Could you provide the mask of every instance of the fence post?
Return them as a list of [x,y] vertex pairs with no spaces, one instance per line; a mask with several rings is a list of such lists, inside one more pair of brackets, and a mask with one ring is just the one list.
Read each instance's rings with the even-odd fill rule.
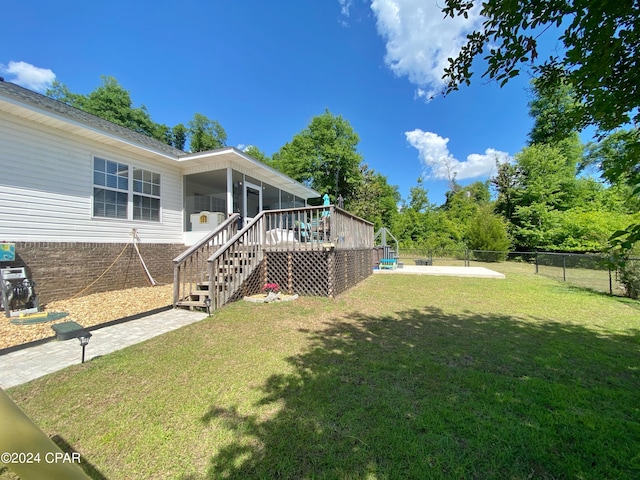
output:
[[562,256],[563,264],[563,281],[567,282],[566,281],[566,255],[563,254]]
[[470,259],[469,250],[467,247],[465,250],[465,266],[468,267],[470,266]]
[[610,262],[608,265],[609,284],[610,295],[613,295],[612,283],[611,264]]
[[535,273],[537,274],[539,273],[538,264],[538,253],[536,250],[535,255]]

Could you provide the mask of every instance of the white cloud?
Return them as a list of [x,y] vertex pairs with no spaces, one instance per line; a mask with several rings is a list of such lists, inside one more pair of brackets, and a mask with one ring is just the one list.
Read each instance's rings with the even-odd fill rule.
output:
[[[476,4],[467,17],[445,18],[441,8],[444,2],[436,0],[371,0],[371,8],[377,18],[377,30],[386,42],[385,64],[398,76],[406,76],[416,87],[415,97],[428,101],[444,88],[442,77],[449,58],[455,58],[466,41],[466,35],[480,26],[482,17],[479,16],[480,4],[477,0]],[[339,0],[343,9],[351,3],[346,0]]]
[[345,17],[349,17],[350,14],[350,10],[352,6],[352,0],[338,0],[340,4],[341,8],[341,14],[345,16]]
[[486,177],[492,174],[495,169],[496,162],[503,163],[511,160],[508,153],[489,148],[482,154],[473,153],[467,156],[466,161],[460,161],[451,154],[447,146],[449,139],[441,137],[434,132],[425,132],[419,129],[412,130],[404,133],[409,144],[418,150],[420,160],[428,177],[450,181],[454,178],[459,180],[482,177]]
[[8,65],[0,64],[0,74],[7,75],[13,76],[7,80],[29,89],[40,92],[44,92],[49,87],[56,77],[52,70],[37,67],[28,63],[22,61],[16,62],[11,60]]

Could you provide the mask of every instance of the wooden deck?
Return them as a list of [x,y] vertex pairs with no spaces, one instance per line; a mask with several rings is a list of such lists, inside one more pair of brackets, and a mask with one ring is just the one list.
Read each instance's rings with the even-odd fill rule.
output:
[[371,274],[370,257],[374,239],[373,224],[332,205],[330,206],[263,211],[241,230],[237,231],[238,215],[231,217],[209,236],[203,239],[174,260],[174,306],[195,307],[216,309],[228,302],[259,292],[265,283],[277,282],[287,293],[332,296],[341,292]]

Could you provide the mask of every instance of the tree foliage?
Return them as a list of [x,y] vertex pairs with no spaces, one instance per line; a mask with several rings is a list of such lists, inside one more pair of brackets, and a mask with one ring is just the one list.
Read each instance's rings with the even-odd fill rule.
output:
[[[637,59],[640,55],[640,38],[638,30],[640,23],[640,3],[634,0],[532,0],[527,2],[496,0],[484,0],[479,12],[484,18],[481,28],[468,35],[466,44],[456,59],[451,59],[445,74],[449,91],[457,89],[461,83],[470,84],[472,61],[484,52],[488,65],[484,75],[503,83],[518,75],[522,66],[529,65],[540,78],[541,84],[556,85],[563,84],[571,85],[580,104],[571,115],[578,126],[594,125],[603,131],[610,131],[633,120],[637,123],[640,119],[637,108],[640,104],[640,91],[637,87],[640,81]],[[542,34],[556,30],[565,49],[545,59],[540,59],[538,40]],[[467,16],[476,4],[469,0],[445,0],[444,14],[451,17]]]
[[466,244],[469,249],[481,251],[475,254],[476,258],[483,261],[488,261],[492,262],[504,260],[511,245],[507,230],[507,226],[503,218],[493,212],[493,208],[489,205],[485,204],[477,210],[475,214],[470,221],[466,235]]
[[417,186],[411,187],[409,197],[408,208],[414,211],[419,213],[423,213],[433,208],[429,200],[428,195],[428,190],[424,186],[424,179],[422,176],[417,179]]
[[561,151],[567,161],[577,165],[583,162],[584,147],[580,139],[577,127],[573,120],[574,114],[580,103],[576,100],[572,87],[564,82],[552,85],[543,83],[538,79],[534,79],[531,83],[532,98],[529,104],[529,114],[534,120],[534,124],[529,134],[529,145],[541,144],[552,145]]
[[269,156],[264,152],[254,145],[250,145],[244,150],[247,154],[256,159],[266,164],[270,164],[271,160]]
[[103,76],[101,85],[87,96],[70,92],[66,86],[56,80],[47,92],[48,96],[62,102],[134,131],[157,139],[161,141],[166,141],[166,133],[169,127],[153,122],[145,106],[134,107],[129,91],[125,90],[113,77]]
[[202,114],[196,113],[187,127],[180,123],[172,127],[154,122],[145,106],[134,107],[129,91],[123,88],[114,77],[103,76],[101,85],[89,94],[84,95],[71,92],[66,85],[56,80],[46,92],[48,96],[71,106],[92,114],[141,134],[148,136],[179,149],[183,151],[188,143],[191,151],[195,152],[219,148],[225,145],[227,136],[225,131],[217,121],[209,119]]
[[217,121],[211,120],[204,115],[195,112],[193,119],[188,123],[188,130],[190,134],[190,150],[193,152],[199,152],[217,149],[226,145],[227,136],[225,131]]
[[[529,66],[538,78],[537,85],[541,90],[552,91],[569,87],[576,102],[565,113],[557,112],[560,133],[572,126],[579,132],[588,126],[595,126],[600,140],[620,128],[633,124],[633,128],[627,133],[624,150],[620,155],[609,157],[609,164],[603,164],[604,175],[612,182],[627,177],[633,187],[632,196],[640,196],[640,172],[637,167],[640,157],[640,141],[637,126],[640,122],[640,69],[637,60],[640,56],[640,2],[633,0],[533,0],[525,2],[497,0],[485,0],[478,11],[484,19],[481,27],[467,36],[467,41],[456,58],[450,59],[444,75],[448,93],[471,81],[473,59],[484,54],[487,64],[485,75],[503,85],[518,74],[523,66]],[[541,35],[557,32],[564,47],[548,58],[540,59],[538,41]],[[477,6],[473,0],[445,0],[443,11],[447,17],[466,16]],[[611,237],[621,246],[627,249],[640,239],[640,224],[635,224]]]
[[372,169],[367,164],[362,164],[360,170],[362,181],[356,187],[353,200],[349,204],[349,208],[351,212],[373,223],[375,231],[382,227],[391,227],[395,223],[398,211],[398,204],[400,200],[400,196],[397,186],[389,185],[386,177]]
[[273,157],[272,165],[289,176],[310,186],[321,193],[327,193],[335,200],[340,193],[343,197],[347,206],[354,199],[356,191],[362,180],[360,165],[363,159],[357,150],[359,137],[347,120],[340,116],[334,116],[328,109],[321,115],[315,116],[307,127],[281,148]]

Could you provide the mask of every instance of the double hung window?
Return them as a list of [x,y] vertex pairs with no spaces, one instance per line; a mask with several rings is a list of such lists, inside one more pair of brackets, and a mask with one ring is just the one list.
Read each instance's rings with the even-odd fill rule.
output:
[[99,217],[153,221],[160,222],[160,197],[161,189],[160,174],[125,164],[95,157],[93,165],[93,217]]

